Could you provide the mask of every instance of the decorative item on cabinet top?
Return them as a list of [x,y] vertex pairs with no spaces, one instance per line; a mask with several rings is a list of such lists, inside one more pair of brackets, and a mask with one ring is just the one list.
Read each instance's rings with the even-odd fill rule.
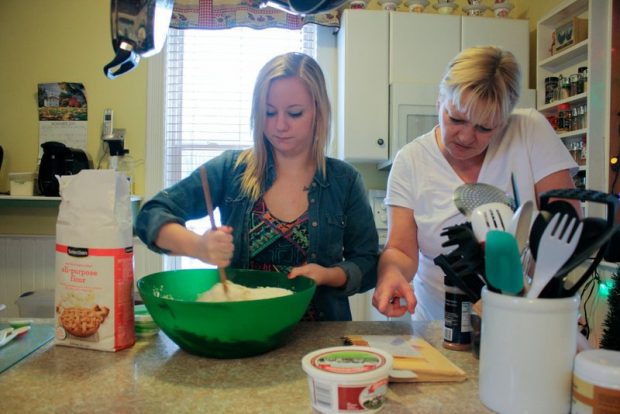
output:
[[485,13],[489,8],[488,6],[484,5],[478,0],[469,0],[470,5],[464,5],[463,7],[463,11],[469,16],[483,16]]
[[403,0],[378,0],[379,5],[385,10],[388,11],[396,11],[396,10],[402,1]]
[[495,0],[495,4],[492,7],[494,11],[495,16],[499,18],[505,18],[509,17],[509,12],[513,9],[514,5],[511,3],[504,0]]
[[350,9],[366,9],[366,8],[368,1],[366,0],[351,0],[350,5],[349,4]]
[[417,13],[422,13],[427,6],[428,6],[429,2],[428,0],[405,0],[405,4],[408,8],[410,12]]
[[437,4],[433,4],[433,8],[435,8],[439,14],[452,14],[459,6],[452,0],[438,0]]

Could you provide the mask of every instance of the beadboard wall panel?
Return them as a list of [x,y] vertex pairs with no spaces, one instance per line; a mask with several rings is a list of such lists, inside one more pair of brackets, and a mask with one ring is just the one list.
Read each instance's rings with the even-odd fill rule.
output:
[[[0,317],[19,317],[18,307],[15,302],[23,292],[55,288],[55,236],[4,235],[0,235],[0,304],[4,304],[8,307],[0,313]],[[134,275],[135,281],[148,274],[162,271],[162,256],[148,250],[145,245],[136,238],[134,242]]]
[[0,303],[4,303],[8,308],[0,314],[3,317],[18,317],[18,310],[15,302],[22,293],[39,289],[53,289],[55,284],[55,236],[0,236]]

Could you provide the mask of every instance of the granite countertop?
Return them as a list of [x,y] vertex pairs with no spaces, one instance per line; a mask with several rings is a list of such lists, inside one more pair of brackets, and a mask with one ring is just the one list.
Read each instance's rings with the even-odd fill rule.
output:
[[300,322],[285,345],[264,355],[242,359],[222,360],[194,356],[182,350],[162,333],[150,338],[139,339],[132,348],[114,353],[58,346],[50,342],[0,375],[0,413],[36,413],[195,413],[312,413],[307,377],[301,366],[302,357],[313,350],[342,344],[342,336],[364,334],[387,335],[415,334],[423,337],[467,373],[469,379],[460,383],[390,383],[388,400],[382,411],[388,414],[409,413],[489,413],[478,398],[478,362],[470,352],[449,351],[441,346],[443,323],[436,321],[428,323],[418,322],[388,321],[382,322]]

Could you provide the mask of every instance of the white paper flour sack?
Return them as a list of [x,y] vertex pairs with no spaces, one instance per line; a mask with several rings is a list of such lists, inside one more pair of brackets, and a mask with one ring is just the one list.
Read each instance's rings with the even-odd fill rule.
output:
[[133,241],[132,218],[129,183],[125,174],[110,170],[81,170],[77,175],[59,177],[61,199],[56,230],[56,344],[108,351],[116,351],[135,344],[133,302]]

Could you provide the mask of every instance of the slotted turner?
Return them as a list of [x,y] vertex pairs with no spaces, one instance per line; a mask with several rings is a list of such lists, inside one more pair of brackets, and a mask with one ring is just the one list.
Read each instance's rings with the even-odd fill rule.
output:
[[456,189],[453,195],[453,201],[460,212],[467,217],[471,215],[474,209],[482,205],[495,202],[506,204],[508,206],[512,206],[512,200],[500,189],[492,185],[484,183],[472,183],[468,184],[463,184]]
[[491,230],[495,230],[506,231],[510,225],[513,216],[513,212],[511,208],[505,204],[497,202],[482,205],[474,209],[470,217],[470,219],[474,233],[480,243],[485,243],[487,232]]
[[527,298],[537,298],[556,273],[571,256],[575,250],[579,240],[583,227],[582,221],[575,227],[578,221],[574,218],[570,218],[567,214],[555,213],[551,219],[540,238],[535,269],[531,285],[527,293]]

